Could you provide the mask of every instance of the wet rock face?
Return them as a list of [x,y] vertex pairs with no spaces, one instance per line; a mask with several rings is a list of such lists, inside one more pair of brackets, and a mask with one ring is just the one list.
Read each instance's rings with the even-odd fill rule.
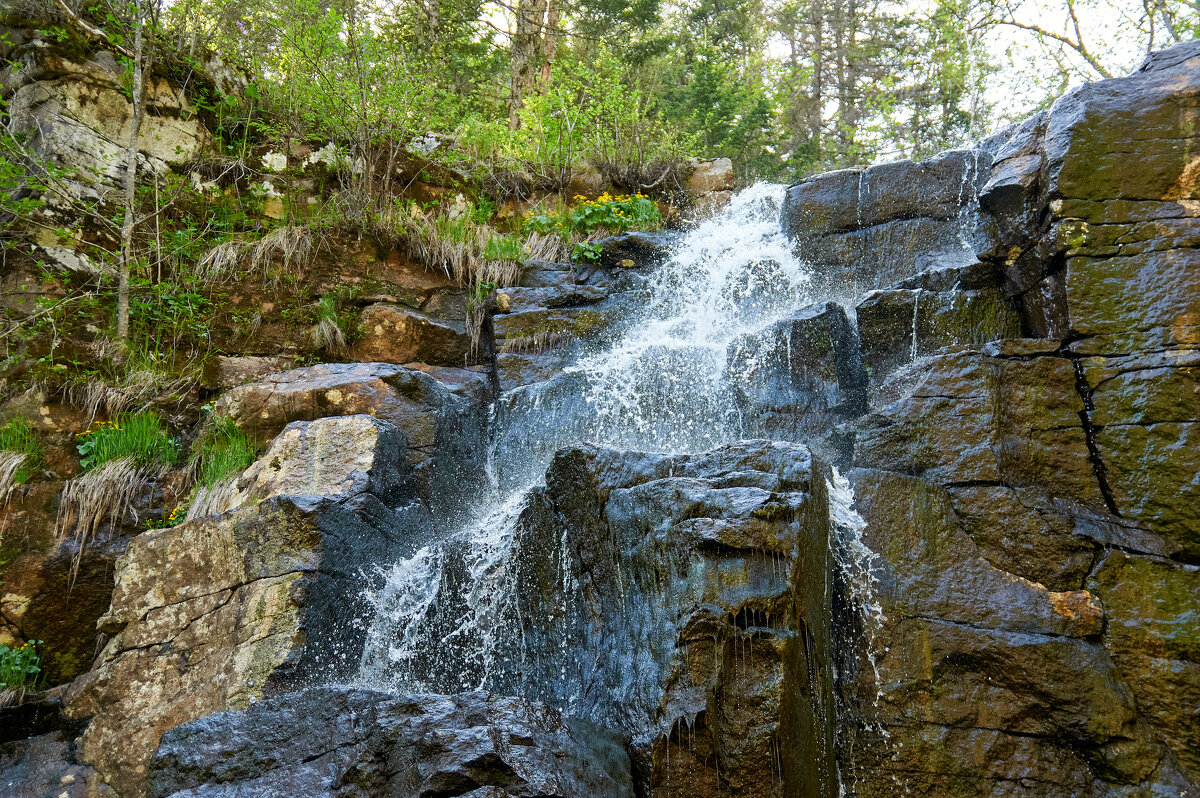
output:
[[[907,791],[931,795],[1183,795],[1197,791],[1198,661],[1193,632],[1200,588],[1195,445],[1198,269],[1191,265],[1196,191],[1190,154],[1197,143],[1190,120],[1200,76],[1200,54],[1192,47],[1155,60],[1135,76],[1085,86],[992,144],[992,168],[982,170],[974,265],[928,270],[859,301],[856,314],[870,410],[855,422],[852,480],[875,562],[882,625],[859,625],[841,644],[839,749],[847,793],[867,796]],[[826,240],[848,225],[850,209],[842,174],[796,191]],[[917,216],[949,218],[937,201]],[[966,278],[954,286],[935,273]]]
[[[408,659],[399,665],[422,690],[451,691],[479,683],[496,692],[532,697],[631,736],[635,772],[647,795],[831,796],[836,790],[832,761],[828,581],[831,577],[826,471],[801,445],[749,440],[695,456],[663,456],[588,447],[561,450],[519,515],[506,552],[488,566],[464,541],[446,546],[429,613],[382,642],[384,654],[398,643]],[[498,596],[498,606],[471,609],[472,596]],[[371,668],[398,667],[385,658]]]
[[400,798],[435,795],[501,798],[631,798],[634,794],[628,757],[616,735],[536,703],[477,692],[445,696],[399,696],[349,688],[325,687],[283,696],[242,711],[214,715],[168,731],[151,764],[148,794],[152,798],[214,798],[246,795],[357,798]]
[[[246,707],[263,696],[313,680],[338,680],[356,667],[364,633],[361,624],[373,564],[393,558],[410,536],[429,536],[430,516],[421,504],[397,505],[404,463],[403,437],[389,423],[362,416],[290,425],[266,456],[246,473],[246,502],[229,512],[138,535],[118,562],[111,607],[97,625],[110,639],[90,672],[71,686],[66,713],[73,719],[89,719],[79,753],[121,797],[142,795],[149,760],[164,730],[213,712]],[[323,440],[328,443],[320,463],[310,457]]]
[[862,413],[866,403],[866,382],[858,335],[844,309],[835,302],[803,309],[794,316],[757,333],[741,337],[730,344],[727,367],[748,421],[748,433],[755,436],[791,440],[820,438],[833,427]]
[[784,209],[788,231],[801,257],[816,266],[823,290],[834,295],[852,297],[873,289],[885,288],[938,264],[971,262],[976,219],[969,205],[987,179],[991,141],[977,147],[943,153],[921,163],[901,161],[819,175],[790,187]]
[[630,315],[630,311],[644,296],[645,273],[666,259],[679,234],[670,232],[629,232],[599,240],[600,255],[597,263],[561,263],[533,260],[522,274],[519,286],[502,289],[499,310],[494,320],[497,350],[497,371],[502,392],[553,378],[602,337],[614,335]]

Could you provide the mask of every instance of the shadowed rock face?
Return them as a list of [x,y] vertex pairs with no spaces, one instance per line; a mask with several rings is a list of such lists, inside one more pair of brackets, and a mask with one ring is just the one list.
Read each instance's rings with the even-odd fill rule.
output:
[[533,702],[472,692],[449,696],[397,696],[347,688],[317,688],[262,703],[244,711],[216,714],[167,732],[151,766],[148,794],[152,798],[215,798],[252,795],[262,798],[320,797],[357,798],[402,798],[438,795],[502,798],[633,798],[628,756],[616,735]]
[[[1194,633],[1200,602],[1196,378],[1200,340],[1200,267],[1193,263],[1198,238],[1195,119],[1200,113],[1200,47],[1187,45],[1150,60],[1141,73],[1076,89],[1046,112],[981,145],[979,172],[971,172],[978,208],[964,192],[955,206],[948,165],[962,154],[818,177],[795,186],[788,197],[797,246],[815,260],[828,284],[879,287],[901,275],[903,282],[857,300],[857,336],[869,410],[846,425],[854,452],[846,454],[868,545],[876,552],[877,599],[886,619],[877,629],[841,625],[839,756],[844,787],[850,795],[1091,796],[1194,794],[1200,781],[1200,667]],[[771,371],[775,407],[787,408],[786,383],[813,372],[808,364]],[[931,245],[915,229],[956,224],[971,249],[952,253],[948,233]],[[872,206],[872,190],[901,175],[913,187]],[[881,236],[891,225],[912,228],[902,243]],[[810,393],[793,389],[794,407],[808,406]],[[799,440],[822,433],[801,428],[788,434]],[[851,244],[875,239],[869,252]]]

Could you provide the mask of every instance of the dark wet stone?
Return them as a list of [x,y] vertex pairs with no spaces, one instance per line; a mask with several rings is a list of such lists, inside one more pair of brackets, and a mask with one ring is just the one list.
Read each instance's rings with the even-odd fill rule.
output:
[[616,735],[536,703],[477,692],[445,696],[398,696],[344,687],[321,687],[278,697],[239,712],[220,713],[177,727],[166,734],[150,766],[149,798],[230,798],[252,794],[264,798],[318,797],[357,798],[399,798],[440,795],[504,796],[512,798],[633,798],[629,759]]

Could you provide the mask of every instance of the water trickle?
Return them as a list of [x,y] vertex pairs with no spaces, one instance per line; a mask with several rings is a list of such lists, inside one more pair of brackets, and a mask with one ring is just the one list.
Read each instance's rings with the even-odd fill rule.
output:
[[967,157],[964,157],[964,166],[958,201],[958,234],[959,242],[963,250],[972,251],[973,247],[972,241],[975,231],[976,213],[978,209],[978,182],[980,165],[979,160],[981,152],[978,148],[971,148]]
[[882,696],[882,684],[877,662],[877,639],[886,620],[878,595],[878,578],[875,573],[879,556],[868,547],[863,539],[867,524],[854,507],[854,493],[848,479],[835,468],[828,483],[834,559],[847,584],[853,609],[859,617],[864,633],[864,654],[873,672],[877,702]]
[[914,300],[914,304],[912,326],[912,332],[911,353],[910,360],[916,361],[918,354],[918,321],[919,303],[921,291],[919,288],[913,290]]

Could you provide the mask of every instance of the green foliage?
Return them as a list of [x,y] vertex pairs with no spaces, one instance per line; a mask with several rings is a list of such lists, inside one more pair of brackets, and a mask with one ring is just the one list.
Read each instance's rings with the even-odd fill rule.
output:
[[25,455],[25,459],[15,473],[12,480],[17,484],[25,484],[37,471],[43,462],[43,449],[32,426],[23,419],[13,419],[0,427],[0,451],[12,452]]
[[230,419],[217,419],[208,425],[194,443],[192,449],[192,456],[197,468],[197,479],[199,486],[210,487],[245,470],[257,457],[259,448],[256,442],[248,436]]
[[581,242],[575,245],[570,254],[573,261],[580,262],[594,263],[598,262],[604,248],[598,243]]
[[650,98],[642,91],[628,65],[602,45],[585,60],[568,54],[556,61],[544,92],[528,95],[518,113],[520,128],[511,131],[504,120],[475,117],[464,120],[456,134],[472,158],[499,166],[530,171],[540,180],[558,184],[576,168],[588,162],[604,170],[644,169],[653,163],[680,160],[693,150],[693,140],[661,122]]
[[655,202],[643,194],[613,196],[605,193],[594,200],[588,200],[580,196],[576,196],[577,204],[572,210],[553,213],[531,214],[525,222],[526,232],[555,233],[565,237],[573,233],[589,234],[601,228],[614,232],[619,232],[633,229],[652,230],[660,228],[663,220]]
[[173,464],[178,460],[179,450],[165,425],[157,415],[147,412],[119,415],[115,421],[99,421],[92,429],[80,434],[77,447],[81,460],[81,466],[86,470],[95,470],[107,462],[130,456],[138,465]]
[[482,304],[492,292],[497,290],[498,284],[494,281],[488,281],[477,284],[468,298],[468,312]]
[[35,646],[42,645],[43,641],[27,641],[16,648],[0,643],[0,690],[23,690],[35,687],[41,674],[41,661]]
[[655,202],[643,194],[611,196],[605,192],[595,200],[583,200],[571,211],[570,218],[572,228],[582,232],[589,233],[601,227],[616,231],[623,231],[631,229],[652,230],[661,226],[662,218]]

